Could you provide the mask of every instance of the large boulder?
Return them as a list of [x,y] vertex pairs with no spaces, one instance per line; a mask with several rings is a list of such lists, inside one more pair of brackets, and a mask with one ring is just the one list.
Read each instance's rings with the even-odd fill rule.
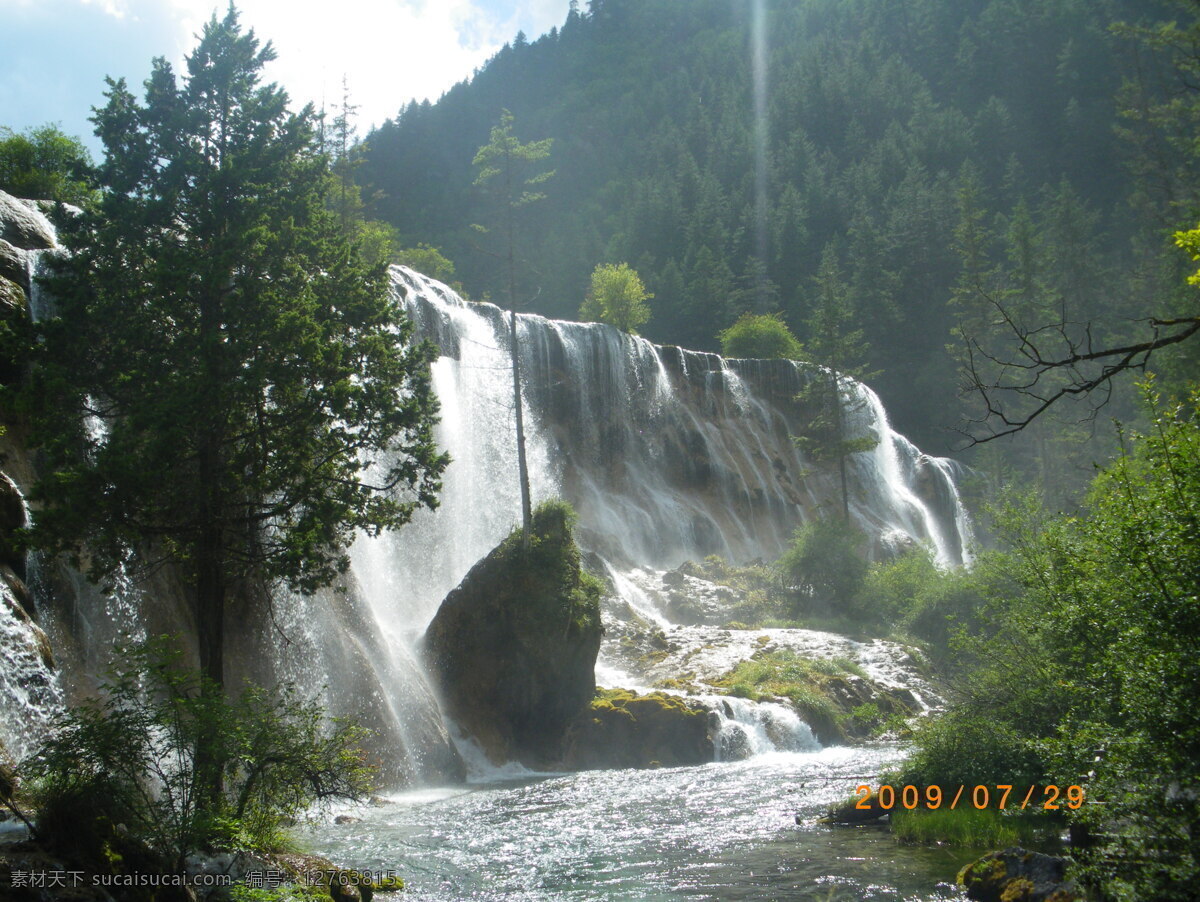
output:
[[0,237],[0,277],[21,291],[29,287],[29,278],[28,265],[25,252]]
[[567,727],[591,701],[595,693],[594,666],[601,640],[600,602],[601,584],[581,570],[579,552],[571,533],[572,514],[565,504],[543,504],[534,514],[531,539],[526,548],[519,529],[471,569],[460,585],[447,596],[425,634],[425,651],[448,714],[476,741],[493,762],[516,759],[535,767],[559,761]]
[[659,692],[643,695],[620,689],[601,690],[591,704],[571,725],[564,751],[563,765],[569,769],[634,768],[696,765],[712,762],[715,756],[714,729],[710,711],[700,704],[680,697]]
[[49,249],[56,246],[55,230],[46,217],[41,212],[31,208],[7,193],[0,191],[0,237],[18,248],[33,250]]
[[979,902],[1074,902],[1082,898],[1075,884],[1065,879],[1066,863],[1064,859],[1015,847],[999,851],[994,851],[964,867],[958,875],[958,883],[966,889],[967,898]]

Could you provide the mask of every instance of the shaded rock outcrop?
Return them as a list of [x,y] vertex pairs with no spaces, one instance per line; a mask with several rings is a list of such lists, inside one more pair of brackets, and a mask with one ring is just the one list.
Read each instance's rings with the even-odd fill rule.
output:
[[545,504],[535,512],[529,548],[523,547],[521,531],[517,530],[475,566],[443,602],[425,635],[425,652],[448,713],[495,762],[515,759],[536,767],[555,762],[561,757],[565,732],[595,694],[594,666],[601,640],[600,605],[601,585],[581,570],[579,552],[571,533],[572,517],[566,504]]
[[19,248],[38,250],[48,249],[56,246],[55,231],[44,215],[38,210],[0,190],[0,238]]
[[696,702],[663,693],[640,695],[626,690],[600,690],[590,706],[570,725],[564,750],[563,765],[570,769],[633,768],[697,765],[714,761],[713,726],[709,710]]
[[958,875],[958,883],[966,889],[967,897],[978,902],[1075,902],[1082,897],[1075,884],[1065,879],[1066,863],[1064,859],[1016,847],[991,852],[963,868]]

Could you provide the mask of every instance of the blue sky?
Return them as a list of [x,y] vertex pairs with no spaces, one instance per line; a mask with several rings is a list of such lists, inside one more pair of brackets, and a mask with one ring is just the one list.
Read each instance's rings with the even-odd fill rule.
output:
[[[340,98],[343,74],[347,79],[353,102],[359,105],[359,132],[390,117],[411,98],[436,100],[447,88],[468,76],[521,29],[532,39],[565,21],[570,0],[309,0],[239,0],[242,23],[273,43],[279,56],[266,75],[286,88],[296,103],[327,100],[331,105]],[[52,121],[98,150],[88,119],[91,107],[103,104],[104,76],[123,77],[138,90],[154,56],[163,56],[178,66],[194,44],[194,36],[216,8],[223,14],[227,0],[0,0],[0,124],[18,130]]]

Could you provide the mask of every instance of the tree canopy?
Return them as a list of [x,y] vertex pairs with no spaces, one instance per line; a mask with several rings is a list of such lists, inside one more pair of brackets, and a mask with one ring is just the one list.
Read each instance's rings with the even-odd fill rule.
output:
[[582,319],[607,323],[627,333],[634,334],[650,319],[651,313],[646,301],[654,296],[646,290],[637,272],[626,263],[614,264],[599,264],[592,273],[588,293],[579,311]]
[[719,333],[722,354],[727,357],[769,359],[779,358],[798,359],[803,358],[803,348],[779,314],[759,314],[745,313],[732,325]]
[[50,200],[82,206],[94,200],[95,174],[91,156],[82,143],[62,132],[57,125],[49,124],[19,133],[0,126],[0,189],[18,197]]
[[165,59],[156,59],[140,102],[122,81],[108,81],[107,102],[93,118],[106,150],[101,204],[66,226],[62,237],[72,254],[58,258],[47,285],[55,300],[54,315],[40,325],[32,350],[33,375],[21,399],[47,463],[32,496],[41,505],[31,537],[44,548],[72,552],[93,578],[111,577],[139,550],[139,561],[178,565],[195,600],[202,674],[221,686],[225,600],[252,580],[278,581],[300,591],[314,591],[349,566],[346,549],[360,529],[372,534],[405,523],[418,506],[434,506],[445,461],[431,437],[436,408],[426,369],[433,349],[411,341],[412,331],[389,287],[383,265],[368,267],[328,203],[329,163],[318,142],[312,108],[290,113],[285,93],[260,77],[274,50],[243,30],[232,6],[224,18],[209,20],[180,80]]

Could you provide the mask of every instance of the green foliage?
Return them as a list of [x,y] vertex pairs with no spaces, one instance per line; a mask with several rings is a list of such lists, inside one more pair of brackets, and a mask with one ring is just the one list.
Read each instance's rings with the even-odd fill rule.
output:
[[852,605],[867,573],[865,536],[852,525],[842,520],[826,519],[809,521],[797,530],[790,545],[776,565],[793,595],[793,607],[798,612],[829,612],[835,605],[842,614]]
[[[264,850],[279,848],[283,826],[306,812],[315,803],[332,799],[362,799],[371,790],[371,769],[365,765],[359,746],[365,731],[346,724],[327,725],[321,708],[284,687],[273,694],[248,686],[235,702],[203,690],[201,676],[178,666],[180,655],[165,638],[121,650],[96,698],[64,712],[51,737],[28,763],[39,811],[39,835],[53,846],[81,856],[88,863],[101,866],[113,839],[107,833],[118,823],[172,866],[182,862],[184,855],[212,844]],[[199,749],[207,743],[207,754],[221,768],[224,793],[219,808],[205,806],[198,763]]]
[[80,141],[65,134],[54,124],[31,128],[19,134],[0,126],[0,189],[17,197],[58,201],[83,207],[94,203],[97,199],[95,170],[88,150]]
[[585,634],[601,629],[600,601],[605,587],[598,578],[582,569],[579,550],[571,532],[578,516],[566,500],[555,499],[542,502],[533,512],[528,543],[523,529],[517,528],[507,537],[498,550],[500,557],[520,557],[523,568],[537,574],[537,581],[543,588],[529,598],[521,614],[541,623],[567,622],[567,629]]
[[367,265],[327,204],[330,176],[309,108],[291,114],[283,91],[261,82],[262,68],[275,53],[241,28],[233,10],[207,24],[180,83],[166,60],[156,59],[141,104],[121,81],[109,82],[108,101],[94,116],[106,153],[103,202],[62,230],[71,254],[58,258],[47,286],[56,299],[56,315],[38,326],[32,377],[19,400],[45,464],[33,496],[41,506],[30,539],[45,550],[73,552],[92,578],[105,579],[125,566],[132,547],[155,545],[148,559],[167,558],[179,566],[196,595],[202,669],[218,685],[223,677],[220,662],[225,596],[248,579],[279,581],[305,593],[330,582],[349,565],[345,549],[361,529],[372,534],[406,523],[418,506],[434,506],[446,457],[435,450],[432,433],[436,404],[426,371],[434,349],[410,343],[412,328],[388,290],[384,269]]
[[965,786],[1005,784],[1027,786],[1045,782],[1046,775],[1044,762],[1021,725],[1010,721],[1000,714],[964,706],[940,717],[924,722],[913,738],[918,748],[904,763],[898,783],[922,786]]
[[997,849],[1026,844],[1045,835],[1046,827],[1035,820],[1007,815],[993,808],[977,809],[969,804],[950,808],[948,802],[933,810],[922,807],[910,811],[897,804],[890,815],[890,828],[893,835],[902,842],[926,844],[944,844],[985,849]]
[[989,554],[981,555],[971,568],[941,569],[935,564],[931,550],[922,546],[907,551],[890,560],[871,565],[856,596],[854,606],[867,621],[887,625],[930,644],[930,649],[940,662],[945,662],[950,652],[953,637],[957,631],[976,624],[978,613],[986,606],[993,593],[1005,589]]
[[626,263],[616,264],[599,264],[592,273],[589,292],[579,312],[581,318],[610,324],[625,332],[633,334],[650,319],[650,309],[645,302],[654,296],[646,290],[637,272]]
[[431,278],[450,284],[455,274],[455,265],[437,249],[421,242],[417,247],[398,249],[393,256],[392,262],[407,266]]
[[784,322],[780,314],[767,314],[761,315],[745,313],[732,325],[719,333],[722,356],[734,358],[774,359],[776,358],[803,359],[803,348]]
[[354,237],[358,245],[360,255],[364,262],[371,267],[384,266],[396,261],[400,253],[398,249],[398,231],[388,224],[375,220],[361,220],[355,227]]
[[1007,591],[994,593],[973,634],[963,637],[963,657],[974,666],[959,681],[957,707],[918,734],[918,750],[906,765],[904,779],[911,782],[1087,784],[1088,802],[1073,816],[1103,838],[1081,856],[1084,877],[1112,899],[1173,899],[1198,879],[1188,837],[1200,824],[1195,788],[1200,784],[1200,727],[1193,701],[1200,688],[1200,614],[1194,600],[1200,579],[1200,545],[1195,538],[1200,515],[1200,431],[1195,423],[1200,396],[1193,394],[1185,403],[1166,405],[1151,393],[1152,426],[1146,433],[1124,435],[1125,453],[1096,478],[1083,516],[1049,518],[1031,501],[1011,505],[999,520],[1013,551],[993,565],[1006,571]]

